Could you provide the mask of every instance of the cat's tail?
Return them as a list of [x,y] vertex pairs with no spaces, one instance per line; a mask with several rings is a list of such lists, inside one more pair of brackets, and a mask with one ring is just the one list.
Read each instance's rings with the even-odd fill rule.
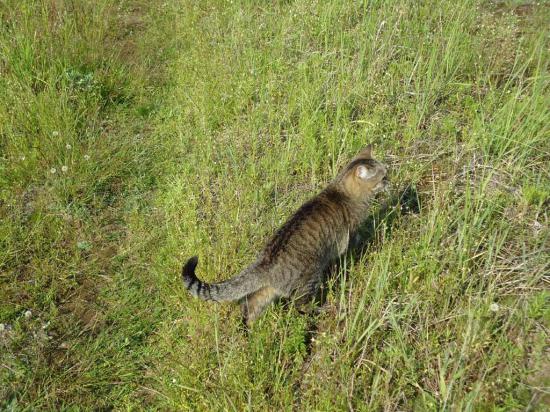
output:
[[256,275],[256,271],[246,269],[238,275],[228,280],[219,283],[211,284],[206,283],[197,278],[195,274],[195,269],[198,263],[198,257],[193,255],[182,268],[182,280],[187,290],[194,296],[204,300],[211,300],[220,302],[227,301],[236,301],[256,291],[264,286],[261,282],[261,278]]

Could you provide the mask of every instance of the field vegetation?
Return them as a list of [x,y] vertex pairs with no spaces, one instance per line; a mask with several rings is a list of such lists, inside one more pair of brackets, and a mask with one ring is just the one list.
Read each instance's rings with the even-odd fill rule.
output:
[[[549,406],[550,247],[549,238],[550,172],[549,3],[520,1],[348,1],[26,0],[2,0],[0,12],[0,410],[42,410],[462,410],[479,411],[546,410]],[[313,313],[303,314],[290,304],[276,304],[245,334],[241,328],[238,308],[193,300],[184,290],[178,275],[183,262],[195,253],[200,259],[198,274],[209,282],[228,278],[250,262],[271,233],[303,202],[323,188],[345,162],[367,143],[373,143],[375,156],[390,166],[391,191],[373,205],[373,214],[362,229],[364,244],[344,257],[326,284],[326,302]]]

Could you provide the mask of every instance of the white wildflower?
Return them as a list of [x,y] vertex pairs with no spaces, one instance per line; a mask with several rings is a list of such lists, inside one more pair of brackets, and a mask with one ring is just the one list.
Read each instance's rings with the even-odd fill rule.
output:
[[20,156],[20,160],[23,161],[27,158],[24,156]]
[[73,149],[72,148],[71,144],[67,143],[66,145],[66,149],[69,150]]
[[498,312],[499,310],[499,305],[496,303],[492,303],[489,307],[490,311],[494,312]]
[[85,155],[84,156],[84,160],[89,160],[90,158],[91,157],[87,154]]
[[57,131],[53,131],[52,134],[52,136],[56,137],[59,136],[59,132]]
[[30,319],[32,316],[32,312],[30,310],[26,310],[28,311],[25,311],[24,316],[26,319]]
[[52,174],[55,174],[57,170],[55,169],[57,168],[51,168],[50,171]]
[[65,173],[66,172],[68,171],[68,167],[65,165],[64,164],[61,168],[61,171]]

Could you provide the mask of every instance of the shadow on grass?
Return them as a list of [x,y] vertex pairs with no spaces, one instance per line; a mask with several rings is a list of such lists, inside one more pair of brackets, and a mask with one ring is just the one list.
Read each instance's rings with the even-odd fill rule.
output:
[[[391,237],[391,233],[398,223],[400,217],[411,214],[418,214],[420,211],[420,202],[416,188],[412,185],[408,185],[403,189],[395,192],[387,199],[370,215],[360,227],[357,234],[354,239],[350,241],[350,245],[346,255],[354,261],[358,261],[369,249],[376,248],[381,241],[379,238],[380,229],[384,228],[385,234],[384,239]],[[349,270],[344,265],[344,260],[342,259],[328,269],[322,286],[319,293],[315,298],[315,306],[320,307],[326,303],[326,285],[331,281],[335,281],[334,284],[338,284],[342,276],[347,276]]]
[[410,214],[418,214],[420,211],[420,202],[416,188],[412,185],[408,185],[403,189],[391,194],[389,198],[372,214],[366,220],[360,227],[358,233],[361,240],[350,246],[348,251],[348,255],[354,258],[358,258],[365,253],[370,246],[376,244],[376,236],[381,226],[386,226],[386,235],[391,236],[391,230],[395,227],[397,219],[402,216]]

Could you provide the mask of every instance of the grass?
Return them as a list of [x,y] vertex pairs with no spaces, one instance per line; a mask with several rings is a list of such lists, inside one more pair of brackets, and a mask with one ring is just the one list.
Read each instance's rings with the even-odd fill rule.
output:
[[[6,2],[0,3],[0,349],[0,406],[6,410],[154,409],[167,410],[543,410],[548,407],[549,248],[550,144],[548,21],[550,9],[545,3],[514,1],[267,2],[100,0]],[[301,315],[292,307],[273,306],[254,326],[248,337],[239,328],[239,311],[232,305],[215,305],[193,300],[183,290],[178,273],[183,260],[198,253],[200,275],[210,281],[225,279],[250,262],[267,238],[300,204],[323,187],[360,147],[373,142],[377,156],[391,167],[392,200],[408,187],[415,203],[397,202],[384,211],[375,208],[363,230],[369,240],[360,251],[349,253],[327,286],[327,301],[317,315]]]

